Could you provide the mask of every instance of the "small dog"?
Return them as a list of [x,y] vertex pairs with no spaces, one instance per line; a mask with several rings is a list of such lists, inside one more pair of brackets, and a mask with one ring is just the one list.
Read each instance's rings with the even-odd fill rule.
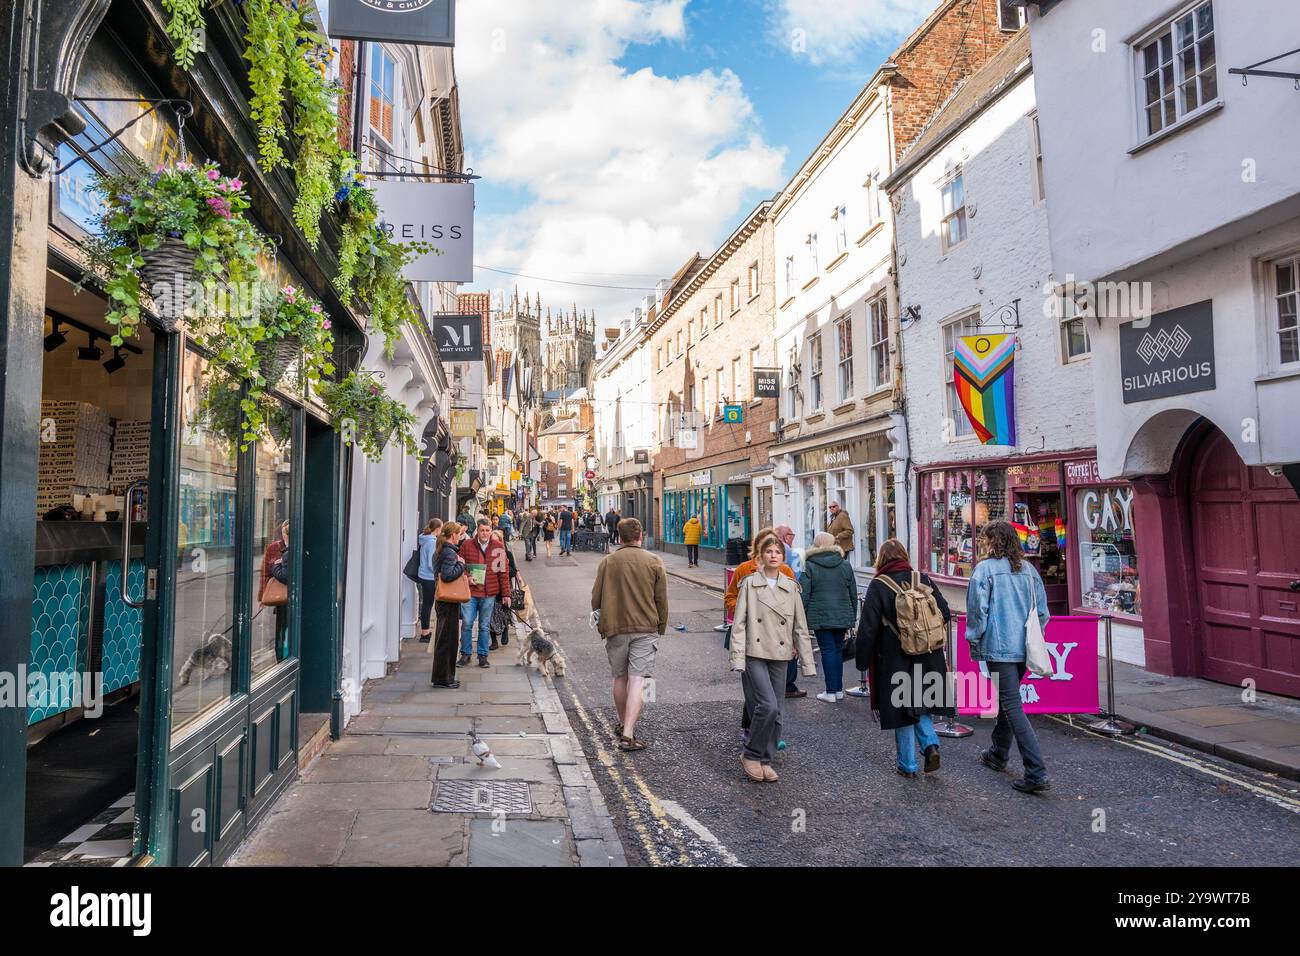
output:
[[532,597],[531,588],[524,586],[525,600],[523,614],[515,616],[519,623],[528,627],[529,631],[525,639],[517,641],[519,649],[517,664],[523,667],[529,667],[536,659],[538,668],[542,673],[554,677],[563,677],[566,671],[566,661],[557,642],[547,635]]
[[230,671],[232,664],[232,643],[229,637],[219,634],[215,634],[195,650],[184,663],[179,674],[181,686],[188,686],[195,667],[199,667],[201,679],[208,676],[210,664],[216,674],[215,666],[218,662],[224,664],[224,671]]

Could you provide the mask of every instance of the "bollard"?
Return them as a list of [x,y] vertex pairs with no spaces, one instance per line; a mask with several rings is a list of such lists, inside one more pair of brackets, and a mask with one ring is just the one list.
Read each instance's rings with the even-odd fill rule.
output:
[[1106,656],[1107,656],[1107,708],[1101,719],[1086,726],[1089,731],[1111,737],[1133,735],[1137,729],[1133,725],[1115,718],[1114,692],[1113,641],[1112,632],[1113,620],[1111,615],[1104,615]]
[[[975,732],[971,727],[957,722],[955,713],[953,717],[944,716],[933,719],[933,726],[937,736],[952,738],[962,738],[970,736]],[[955,663],[955,651],[953,645],[953,629],[949,621],[945,645],[945,655],[948,667],[948,675],[951,687]],[[955,693],[952,702],[955,711],[957,704]]]

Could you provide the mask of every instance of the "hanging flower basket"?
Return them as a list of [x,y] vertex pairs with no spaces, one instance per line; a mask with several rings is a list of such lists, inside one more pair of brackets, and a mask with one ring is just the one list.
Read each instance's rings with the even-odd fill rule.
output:
[[279,383],[288,369],[297,362],[303,351],[303,341],[297,336],[287,336],[282,338],[263,339],[254,346],[259,362],[259,368],[268,388],[275,388]]
[[159,323],[167,332],[174,332],[184,314],[189,285],[194,281],[198,251],[188,246],[183,239],[168,237],[153,249],[140,251],[144,264],[140,271],[141,284],[149,291]]
[[266,423],[268,432],[277,445],[283,446],[290,438],[292,434],[292,419],[278,404],[275,409],[266,415]]
[[323,383],[320,393],[334,420],[335,428],[343,434],[345,442],[356,445],[371,462],[380,460],[389,441],[397,434],[402,452],[418,457],[419,451],[414,435],[415,417],[402,403],[387,396],[372,374],[363,371],[350,373],[340,381]]

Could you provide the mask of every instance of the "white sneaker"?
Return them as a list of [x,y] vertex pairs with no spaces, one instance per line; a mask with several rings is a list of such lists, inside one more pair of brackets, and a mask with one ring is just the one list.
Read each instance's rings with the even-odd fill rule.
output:
[[844,692],[836,692],[835,696],[837,700],[843,700],[845,695]]
[[823,692],[816,695],[817,699],[826,702],[836,702],[838,699],[835,693]]

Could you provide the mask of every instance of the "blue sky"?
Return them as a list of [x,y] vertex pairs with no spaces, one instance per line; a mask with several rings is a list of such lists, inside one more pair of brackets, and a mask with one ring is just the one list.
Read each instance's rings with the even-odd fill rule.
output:
[[660,276],[671,274],[692,252],[709,253],[761,199],[777,192],[841,114],[874,70],[938,0],[528,0],[477,0],[459,5],[457,60],[468,160],[483,177],[478,189],[476,264],[536,278],[519,278],[479,268],[475,288],[540,290],[544,301],[596,306],[611,325]]

